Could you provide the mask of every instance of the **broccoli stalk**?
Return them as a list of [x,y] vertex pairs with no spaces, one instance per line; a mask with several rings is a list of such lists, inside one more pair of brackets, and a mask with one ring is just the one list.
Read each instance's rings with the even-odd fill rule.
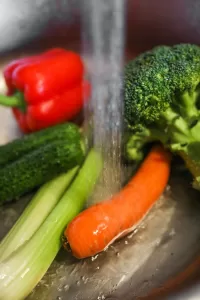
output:
[[143,149],[145,145],[151,142],[157,141],[161,142],[164,146],[172,152],[180,155],[186,163],[186,165],[194,177],[194,187],[200,189],[200,48],[194,45],[186,44],[181,44],[171,47],[161,46],[153,49],[139,56],[133,61],[129,62],[125,69],[125,122],[128,134],[125,150],[126,150],[126,157],[130,160],[141,160],[143,156]]

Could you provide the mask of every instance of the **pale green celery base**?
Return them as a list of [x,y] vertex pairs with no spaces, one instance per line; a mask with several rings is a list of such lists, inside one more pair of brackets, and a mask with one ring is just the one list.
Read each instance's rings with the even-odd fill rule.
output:
[[28,295],[41,279],[47,270],[61,247],[61,236],[66,226],[82,209],[85,202],[91,193],[103,167],[101,155],[94,150],[91,150],[87,157],[85,162],[78,174],[67,191],[45,221],[31,239],[8,258],[4,262],[0,263],[0,300],[22,300]]
[[38,191],[26,208],[15,224],[9,232],[5,237],[0,244],[0,262],[6,258],[14,251],[25,242],[30,239],[44,221],[49,214],[56,205],[71,182],[77,171],[79,167],[76,167],[66,173],[61,175],[42,186]]

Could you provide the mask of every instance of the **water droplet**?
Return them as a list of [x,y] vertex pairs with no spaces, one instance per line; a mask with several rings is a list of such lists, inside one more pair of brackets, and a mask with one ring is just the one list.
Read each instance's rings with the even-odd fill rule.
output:
[[127,239],[125,242],[126,246],[128,243]]
[[172,237],[176,235],[176,232],[174,228],[170,231],[169,236],[171,236]]
[[131,239],[133,237],[133,233],[132,233],[126,237],[129,239]]
[[89,278],[85,278],[84,283],[84,284],[88,284],[87,283],[89,280]]
[[69,285],[67,283],[64,287],[64,291],[68,291],[69,289]]
[[81,283],[82,282],[78,281],[76,282],[77,286],[80,286]]
[[63,297],[59,296],[55,299],[58,300],[62,300],[62,298]]
[[61,281],[65,281],[66,280],[66,276],[62,276],[64,277],[60,277],[59,280]]
[[96,269],[99,270],[100,268],[98,265]]
[[120,255],[119,251],[118,253],[117,251],[116,256],[119,257]]
[[91,257],[91,261],[95,261],[98,257],[98,253],[96,256]]
[[158,240],[157,242],[156,240],[156,245],[159,246],[160,244],[160,240]]
[[102,296],[98,296],[97,300],[105,300],[106,299],[105,295],[100,295]]
[[57,289],[58,292],[62,292],[63,288],[62,286],[58,286]]

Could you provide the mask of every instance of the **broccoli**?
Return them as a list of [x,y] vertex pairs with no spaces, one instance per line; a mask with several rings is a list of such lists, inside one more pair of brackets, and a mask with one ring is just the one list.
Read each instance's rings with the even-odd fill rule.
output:
[[200,49],[197,45],[185,44],[181,44],[173,46],[159,46],[140,55],[126,65],[124,75],[125,80],[124,85],[124,108],[125,126],[128,131],[125,150],[126,156],[129,160],[142,160],[143,148],[149,142],[159,141],[172,152],[180,155],[186,163],[186,165],[194,177],[194,186],[200,188]]

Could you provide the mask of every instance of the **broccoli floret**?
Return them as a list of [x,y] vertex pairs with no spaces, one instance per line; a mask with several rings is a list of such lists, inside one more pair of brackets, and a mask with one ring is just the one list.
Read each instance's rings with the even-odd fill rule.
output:
[[195,183],[200,185],[200,47],[189,44],[181,44],[170,47],[168,46],[159,46],[138,56],[135,60],[129,62],[125,68],[125,86],[124,91],[125,105],[124,109],[125,123],[128,134],[128,140],[126,144],[126,155],[129,160],[137,160],[142,158],[143,148],[146,143],[155,141],[159,141],[172,152],[180,154],[185,161],[189,169],[195,178]]

